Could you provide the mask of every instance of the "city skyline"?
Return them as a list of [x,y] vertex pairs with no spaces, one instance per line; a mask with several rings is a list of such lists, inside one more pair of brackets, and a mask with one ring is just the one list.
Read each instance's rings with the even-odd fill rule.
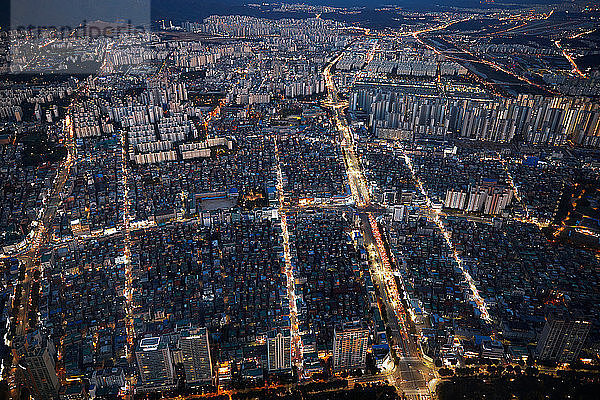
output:
[[48,12],[37,2],[12,3],[9,26],[0,30],[0,293],[0,399],[261,399],[296,400],[351,399],[446,400],[461,399],[596,398],[600,385],[600,65],[598,56],[600,7],[589,0],[516,3],[497,1],[378,4],[374,3],[296,2],[261,3],[133,2],[129,5],[56,0]]

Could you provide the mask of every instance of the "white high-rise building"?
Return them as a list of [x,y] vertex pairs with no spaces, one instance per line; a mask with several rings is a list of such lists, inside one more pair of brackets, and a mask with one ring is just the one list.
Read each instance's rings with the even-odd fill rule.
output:
[[275,330],[268,333],[267,338],[267,345],[268,367],[268,371],[279,371],[288,370],[292,368],[291,357],[291,335],[288,329],[282,330]]
[[335,328],[333,346],[333,364],[334,370],[340,370],[361,368],[365,368],[366,364],[366,360],[369,332],[362,322],[354,322],[341,325]]

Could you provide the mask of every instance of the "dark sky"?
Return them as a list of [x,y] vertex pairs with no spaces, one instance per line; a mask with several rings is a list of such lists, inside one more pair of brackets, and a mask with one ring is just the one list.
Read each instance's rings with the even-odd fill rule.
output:
[[[261,4],[264,0],[152,0],[152,16],[153,20],[164,18],[176,21],[187,20],[199,20],[213,14],[235,14],[248,13],[248,8],[243,7],[244,4],[253,3]],[[273,2],[302,3],[318,5],[327,5],[345,7],[357,6],[371,8],[387,5],[397,5],[408,9],[425,11],[440,10],[440,6],[463,7],[472,7],[480,5],[480,0],[282,0],[273,0]],[[556,3],[562,0],[495,0],[496,5],[504,3],[512,4],[529,3]]]
[[[247,3],[261,3],[263,0],[132,0],[142,3],[142,7],[146,7],[150,1],[151,14],[152,20],[164,19],[171,19],[176,21],[187,20],[200,20],[208,15],[217,14],[231,14],[249,12],[243,5]],[[397,5],[412,9],[429,10],[439,9],[439,6],[448,6],[471,7],[479,4],[479,0],[285,0],[290,3],[299,2],[314,4],[350,7],[355,6],[377,7],[383,5]],[[37,10],[41,9],[32,4],[41,2],[47,4],[42,0],[0,0],[0,24],[5,30],[10,24],[10,6],[12,1],[16,4],[30,4]],[[96,5],[100,8],[104,7],[104,14],[110,15],[118,14],[119,10],[115,11],[115,0],[61,0],[66,4],[85,4],[89,2]],[[496,4],[503,3],[525,3],[521,0],[496,0]],[[557,2],[561,0],[527,0],[527,3],[538,2]],[[52,15],[47,5],[37,14],[47,12]],[[55,11],[62,12],[61,7],[53,7]],[[66,15],[69,10],[64,10]]]

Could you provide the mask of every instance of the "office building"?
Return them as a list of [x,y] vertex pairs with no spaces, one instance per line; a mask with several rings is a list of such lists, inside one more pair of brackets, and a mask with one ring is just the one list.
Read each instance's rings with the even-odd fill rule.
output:
[[92,378],[92,382],[95,382],[99,388],[114,387],[125,387],[125,377],[123,369],[119,367],[114,367],[112,368],[106,368],[98,371],[94,371]]
[[45,337],[38,331],[34,331],[25,337],[18,340],[15,347],[18,356],[19,364],[22,368],[25,386],[29,389],[32,397],[38,399],[53,399],[58,398],[59,382],[55,367],[55,349],[53,343]]
[[495,360],[502,360],[504,357],[504,348],[501,342],[497,340],[484,340],[481,344],[481,354],[482,358],[490,359]]
[[288,370],[292,368],[291,357],[291,335],[289,329],[283,330],[274,330],[268,333],[267,338],[268,371],[277,371]]
[[369,332],[362,322],[353,322],[340,325],[335,328],[333,346],[333,365],[335,370],[340,370],[360,368],[364,368],[366,363],[367,346],[368,342]]
[[141,339],[136,350],[136,357],[139,369],[140,383],[145,386],[167,386],[173,383],[174,373],[172,361],[168,343],[160,336]]
[[591,326],[590,322],[568,316],[563,316],[551,315],[547,319],[538,343],[536,350],[539,359],[544,360],[562,362],[571,362],[577,357],[584,343]]
[[79,383],[72,383],[65,386],[61,387],[59,395],[59,400],[88,400],[90,397],[86,389],[85,383]]

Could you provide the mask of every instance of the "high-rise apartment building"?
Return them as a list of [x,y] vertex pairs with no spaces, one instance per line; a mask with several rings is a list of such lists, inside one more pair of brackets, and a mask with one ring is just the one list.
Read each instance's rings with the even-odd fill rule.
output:
[[481,212],[490,215],[496,215],[501,213],[506,207],[510,205],[514,196],[513,190],[505,187],[493,184],[481,184],[470,188],[467,192],[460,190],[447,190],[444,205],[445,208],[464,210],[468,212]]
[[522,137],[527,143],[549,145],[563,145],[570,140],[577,144],[596,148],[600,146],[600,106],[591,98],[571,96],[552,97],[522,94],[514,98],[508,99],[497,97],[490,97],[481,92],[471,90],[463,91],[458,85],[452,95],[441,95],[433,84],[405,85],[393,88],[379,85],[375,86],[368,83],[356,84],[350,96],[350,111],[362,111],[367,114],[368,127],[380,137],[388,136],[390,128],[399,132],[412,132],[418,136],[453,136],[500,143],[509,143],[515,136]]
[[187,330],[182,331],[179,341],[179,346],[183,363],[187,385],[193,385],[209,383],[213,381],[213,372],[208,333],[207,328],[199,328],[195,329]]
[[550,360],[560,362],[571,362],[577,357],[584,343],[591,326],[591,322],[569,316],[555,315],[551,315],[547,319],[537,346],[536,351],[538,358],[542,360]]
[[334,333],[333,350],[333,365],[335,370],[340,370],[360,368],[364,368],[366,364],[366,358],[369,332],[362,322],[353,322],[337,326]]
[[274,330],[268,333],[267,338],[267,345],[268,367],[268,371],[280,371],[292,369],[291,354],[291,335],[289,329],[284,329],[282,330]]

